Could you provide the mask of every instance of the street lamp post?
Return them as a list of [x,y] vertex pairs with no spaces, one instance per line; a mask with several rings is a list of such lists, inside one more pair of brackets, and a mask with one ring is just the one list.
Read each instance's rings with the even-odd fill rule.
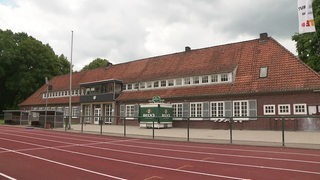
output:
[[71,49],[70,64],[70,79],[69,83],[70,81],[69,88],[70,88],[69,91],[69,116],[68,129],[71,129],[71,125],[72,109],[72,101],[71,103],[72,99],[72,63],[73,47],[73,31],[71,31]]

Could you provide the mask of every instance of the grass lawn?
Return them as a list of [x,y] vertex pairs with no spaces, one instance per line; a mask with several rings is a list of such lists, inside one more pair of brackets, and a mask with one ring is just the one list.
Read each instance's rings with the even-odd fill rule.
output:
[[4,120],[2,119],[0,119],[0,125],[4,124]]

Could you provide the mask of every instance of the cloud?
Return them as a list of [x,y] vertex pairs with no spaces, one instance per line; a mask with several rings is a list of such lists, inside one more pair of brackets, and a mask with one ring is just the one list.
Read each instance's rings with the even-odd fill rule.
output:
[[0,29],[9,29],[15,32],[25,32],[46,44],[50,44],[56,53],[70,56],[71,30],[74,30],[74,40],[73,63],[77,71],[97,57],[105,58],[115,64],[128,61],[182,51],[186,45],[194,49],[258,38],[260,32],[267,32],[291,51],[295,51],[291,37],[297,30],[297,22],[296,3],[289,0],[278,1],[274,0],[262,0],[258,1],[248,0],[239,1],[235,0],[226,1],[220,0],[186,0],[182,1],[162,0],[119,0],[115,1],[107,0],[71,0],[67,1],[57,0],[48,1],[38,0],[19,0],[11,1],[7,0],[7,3],[0,3]]

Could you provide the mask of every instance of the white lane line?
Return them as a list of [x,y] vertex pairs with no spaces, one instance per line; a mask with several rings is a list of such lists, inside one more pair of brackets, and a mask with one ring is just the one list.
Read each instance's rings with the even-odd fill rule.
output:
[[232,163],[217,161],[204,160],[185,158],[175,157],[163,155],[151,154],[135,152],[122,150],[107,148],[96,147],[90,146],[86,146],[88,147],[96,149],[104,150],[113,151],[124,153],[133,154],[138,155],[155,157],[171,159],[188,161],[199,162],[213,164],[218,164],[235,166],[246,167],[263,169],[267,169],[274,170],[283,171],[296,172],[309,174],[313,174],[320,175],[320,172],[309,171],[294,169],[285,168],[281,168],[266,166],[253,165],[236,163]]
[[[318,161],[296,160],[298,159],[277,158],[269,157],[256,156],[244,155],[231,154],[221,153],[206,152],[196,151],[180,150],[165,148],[159,148],[143,146],[134,145],[120,144],[110,142],[110,143],[107,142],[106,144],[113,144],[119,146],[131,147],[144,149],[157,150],[169,151],[173,152],[186,153],[194,154],[209,155],[223,156],[230,157],[244,158],[259,159],[277,161],[283,161],[292,162],[305,163],[316,164],[320,164],[320,162]],[[140,143],[139,141],[138,143]]]
[[[135,152],[122,150],[107,148],[98,147],[90,146],[85,146],[88,147],[96,149],[105,150],[106,150],[124,153],[131,154],[146,156],[156,157],[170,159],[180,160],[198,162],[213,164],[229,165],[234,166],[246,167],[253,168],[266,169],[282,171],[296,172],[309,174],[313,174],[320,175],[320,172],[309,171],[293,169],[283,168],[272,167],[268,166],[248,165],[249,164],[232,163],[217,161],[213,161],[194,159],[184,158],[174,157],[162,155],[151,154]],[[67,152],[75,154],[80,154],[80,155],[109,160],[123,162],[130,163],[132,164],[145,166],[156,167],[158,168],[159,166],[144,164],[133,162],[122,160],[117,159],[98,156],[77,152],[66,150],[51,147],[51,149]],[[36,146],[42,146],[36,144],[19,141],[15,140],[11,140],[7,139],[8,141],[12,141],[20,143],[28,144]],[[107,141],[106,144],[108,144]]]
[[[216,174],[204,173],[201,172],[184,170],[173,168],[161,166],[147,164],[135,162],[119,159],[111,158],[95,155],[88,154],[74,151],[67,150],[56,148],[50,147],[50,149],[54,149],[55,150],[83,156],[100,159],[118,162],[146,167],[160,169],[173,171],[178,172],[193,174],[197,175],[201,175],[205,176],[222,178],[238,180],[244,180],[244,178],[228,176],[220,175]],[[46,146],[36,144],[32,143],[28,143],[21,141],[16,140],[6,139],[8,141],[19,142],[17,143],[27,144],[35,146],[46,147]],[[0,147],[0,149],[3,149],[8,151],[25,155],[30,156],[34,156],[29,154],[28,154]],[[51,162],[53,160],[50,160],[43,158],[35,156],[34,155],[35,158],[42,159],[46,160]],[[59,164],[63,165],[65,164],[57,162],[57,164]],[[64,165],[66,166],[71,166],[73,165]],[[91,170],[86,170],[89,171]]]
[[[83,146],[101,150],[106,150],[123,153],[139,155],[143,156],[147,156],[163,158],[169,159],[182,160],[186,161],[199,162],[213,164],[227,165],[243,167],[255,168],[262,169],[266,169],[282,171],[296,172],[309,174],[313,174],[320,175],[320,172],[308,171],[296,169],[282,168],[267,166],[254,165],[235,163],[231,163],[219,161],[201,160],[197,159],[183,158],[170,156],[153,154],[142,153],[129,151],[115,149],[109,148],[105,148],[92,146],[88,145],[90,146]],[[38,145],[36,144],[19,141],[18,140],[4,139],[8,141],[13,141],[18,143],[22,143],[37,146],[41,146],[43,145]],[[70,151],[57,148],[53,147],[48,147],[51,149],[68,152],[70,152]],[[81,153],[79,151],[79,154],[92,157],[90,155]],[[78,154],[78,152],[73,152],[73,151],[70,153]],[[111,143],[105,142],[105,144],[109,144]],[[94,156],[95,158],[100,157],[98,156]],[[103,159],[107,157],[102,157],[100,156]],[[44,141],[47,139],[41,139]],[[42,138],[37,138],[38,139],[42,140],[40,139]],[[4,138],[0,138],[1,139],[3,139]]]
[[[156,143],[141,141],[137,141],[137,143],[142,144],[162,145],[167,146],[178,147],[189,148],[206,149],[219,150],[228,151],[247,152],[261,153],[274,154],[296,155],[319,157],[320,157],[320,154],[302,153],[293,152],[283,151],[282,152],[276,151],[272,151],[254,150],[250,149],[230,148],[223,147],[223,148],[216,147],[196,146],[187,145],[173,144],[164,143],[156,142]],[[92,142],[92,140],[77,139],[77,138],[81,138],[85,136],[73,135],[69,135],[67,136],[74,137],[78,137],[76,138],[58,137],[56,136],[41,134],[43,136],[58,138],[68,139],[73,140],[84,141],[88,142]],[[30,131],[26,131],[28,132],[20,132],[18,133],[28,134],[32,134],[39,135],[35,133],[30,133]],[[103,140],[107,140],[104,138],[91,138],[89,139]],[[16,131],[15,131],[11,131],[9,132],[16,133]]]
[[[128,140],[109,141],[101,143],[104,144],[112,144],[120,146],[129,147],[139,148],[142,149],[159,150],[175,152],[184,153],[198,154],[205,155],[211,155],[222,156],[231,157],[244,158],[259,159],[277,161],[281,161],[294,162],[303,163],[320,164],[320,162],[318,161],[312,161],[293,159],[282,158],[264,157],[259,156],[241,155],[234,154],[218,153],[206,152],[196,151],[178,150],[174,149],[162,148],[157,148],[145,146],[130,145],[124,144],[119,144],[116,142],[131,141],[136,141],[136,143],[140,144],[140,140],[138,143],[137,140],[139,139],[126,139]],[[46,139],[34,137],[26,137],[30,138],[45,141],[60,143],[70,144],[72,147],[73,143],[63,142],[55,140]],[[0,132],[0,134],[5,134],[22,137],[26,138],[24,137],[26,136],[21,135],[17,135],[13,134],[5,133]],[[74,140],[78,140],[79,142],[79,139],[71,138],[66,138],[64,139]],[[96,141],[83,140],[86,142],[95,142],[100,143]],[[47,137],[56,137],[47,135],[49,136],[44,135]],[[62,149],[65,146],[61,146]],[[56,147],[59,148],[59,146]],[[155,143],[150,143],[153,144]]]
[[[104,144],[112,142],[116,142],[116,143],[120,142],[135,141],[139,139],[130,139],[128,140],[119,140],[104,142],[95,142],[84,144],[70,143],[64,142],[62,143],[67,144],[69,145],[53,146],[49,146],[33,148],[15,149],[15,151],[23,152],[28,151],[40,150],[49,149],[61,148],[76,147],[85,147],[95,145]],[[9,152],[11,151],[0,151],[0,154]],[[49,141],[48,139],[36,138],[38,140],[44,140]],[[61,143],[61,141],[59,141],[49,140],[52,142],[56,142]],[[9,140],[6,138],[1,138],[0,136],[0,139],[5,140]],[[12,141],[21,142],[19,141],[13,140],[11,139]],[[14,135],[17,136],[21,136],[19,135]],[[33,144],[29,144],[32,145],[33,147]],[[25,143],[26,145],[26,142]]]
[[[196,159],[181,158],[177,157],[172,157],[159,155],[142,153],[137,153],[129,151],[124,151],[113,149],[107,148],[104,150],[116,151],[124,153],[141,154],[139,155],[150,156],[155,156],[159,157],[172,159],[176,159],[201,162],[219,164],[237,166],[243,167],[247,167],[263,169],[267,169],[285,171],[298,172],[302,173],[315,174],[320,174],[320,172],[307,171],[303,170],[293,169],[284,168],[280,168],[268,166],[253,165],[236,163],[230,163],[218,161],[203,161]],[[213,154],[213,155],[217,153],[214,153],[194,152],[179,150],[169,149],[159,148],[145,147],[129,145],[121,144],[122,145],[117,144],[115,145],[124,146],[129,146],[137,148],[142,148],[158,150],[162,150],[178,152],[182,152],[204,154],[209,154],[207,155]],[[320,162],[314,161],[305,161],[301,160],[285,159],[273,158],[255,157],[259,159],[277,160],[297,162],[302,163],[300,162],[306,163],[310,163],[319,164]],[[61,143],[61,141],[50,140],[41,138],[30,137],[26,137],[21,135],[13,135],[15,136],[27,138],[31,138],[40,140],[44,141],[48,141]],[[234,155],[226,155],[231,156],[246,158],[250,156]],[[105,142],[105,144],[113,144],[115,143]],[[90,147],[92,148],[96,148],[100,149],[102,148],[94,147]],[[72,143],[67,143],[70,144]],[[89,147],[91,146],[86,146]]]
[[[108,142],[113,141],[120,141],[118,142],[125,141],[132,141],[141,140],[139,139],[133,138],[127,139],[129,138],[119,140],[119,138],[100,138],[99,141],[96,140],[92,141],[94,140],[79,139],[81,138],[85,138],[85,136],[76,136],[79,138],[72,138],[63,136],[51,135],[42,134],[36,133],[22,132],[18,132],[21,134],[33,135],[38,136],[45,137],[49,137],[57,139],[63,139],[58,141],[54,140],[48,140],[47,138],[47,141],[50,141],[64,143],[68,143],[63,141],[68,140],[70,140],[75,141],[73,140],[85,142],[99,142],[109,140]],[[22,135],[18,135],[16,131],[8,131],[10,132],[9,134],[7,130],[6,132],[2,131],[1,130],[0,134],[14,135],[17,136],[26,137]],[[71,134],[67,133],[62,134],[60,135],[64,135],[71,136]],[[71,143],[69,144],[73,144],[75,143]],[[32,137],[35,138],[37,137]]]
[[[170,146],[174,147],[191,148],[203,149],[218,150],[229,151],[248,152],[261,153],[272,154],[276,154],[293,155],[312,156],[316,157],[320,157],[320,154],[302,153],[293,152],[283,151],[282,152],[276,151],[269,151],[246,149],[234,148],[220,147],[222,148],[216,147],[198,146],[183,145],[177,144],[159,143],[158,142],[156,143],[150,142],[140,141],[136,143],[138,143],[142,144],[157,145]],[[243,146],[245,146],[244,144]],[[279,149],[281,149],[280,147]]]
[[0,176],[4,177],[10,180],[16,180],[16,179],[12,177],[2,173],[0,173]]
[[110,178],[121,180],[126,180],[126,179],[110,175],[102,173],[95,171],[90,170],[75,166],[59,162],[37,156],[32,155],[30,154],[24,153],[9,149],[1,147],[0,148],[1,149],[14,153],[25,156],[37,159],[48,162],[71,168],[83,171],[98,175]]

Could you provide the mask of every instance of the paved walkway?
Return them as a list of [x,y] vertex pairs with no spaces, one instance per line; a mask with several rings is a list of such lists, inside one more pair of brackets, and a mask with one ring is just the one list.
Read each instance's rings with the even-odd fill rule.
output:
[[[120,136],[124,136],[124,131],[127,137],[135,137],[161,139],[167,139],[183,141],[188,141],[188,133],[186,128],[179,128],[157,129],[150,129],[140,128],[137,126],[126,126],[125,130],[123,126],[115,125],[106,125],[102,126],[102,132],[101,130],[101,126],[97,125],[91,125],[87,125],[83,125],[83,133],[89,133],[106,134]],[[269,146],[282,146],[283,142],[283,138],[282,131],[268,131],[246,130],[232,130],[232,143],[235,144],[256,145]],[[320,131],[285,131],[284,136],[284,143],[286,147],[310,148],[315,149],[320,149]],[[189,129],[189,141],[193,141],[211,143],[230,143],[230,130],[197,129]],[[81,124],[79,125],[72,125],[71,130],[67,131],[81,132]]]

